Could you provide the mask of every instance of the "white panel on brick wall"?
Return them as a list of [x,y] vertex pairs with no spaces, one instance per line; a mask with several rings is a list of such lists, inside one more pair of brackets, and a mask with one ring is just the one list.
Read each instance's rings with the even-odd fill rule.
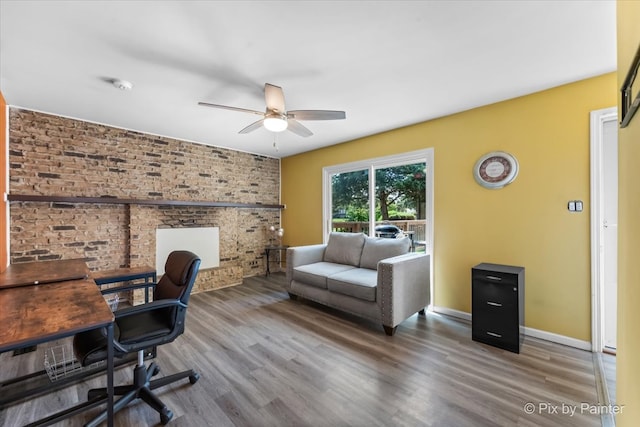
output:
[[160,228],[156,230],[156,268],[158,276],[164,273],[164,268],[168,254],[175,250],[187,250],[193,252],[201,258],[201,264],[200,269],[219,267],[219,227],[206,227],[204,228]]

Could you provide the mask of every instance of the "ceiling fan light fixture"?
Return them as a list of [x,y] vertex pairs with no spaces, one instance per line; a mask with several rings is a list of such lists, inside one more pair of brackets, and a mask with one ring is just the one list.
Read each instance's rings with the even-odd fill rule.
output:
[[205,102],[198,102],[199,105],[253,114],[261,116],[261,119],[252,123],[239,131],[240,134],[246,134],[262,128],[274,133],[278,133],[288,130],[299,136],[306,137],[313,136],[312,132],[299,122],[302,120],[334,120],[345,119],[346,115],[344,111],[323,110],[295,110],[287,112],[284,101],[284,95],[281,87],[265,83],[264,91],[266,108],[264,112],[242,108]]
[[274,132],[281,132],[287,129],[288,125],[287,120],[281,116],[273,115],[275,116],[267,116],[264,120],[264,127],[268,130]]

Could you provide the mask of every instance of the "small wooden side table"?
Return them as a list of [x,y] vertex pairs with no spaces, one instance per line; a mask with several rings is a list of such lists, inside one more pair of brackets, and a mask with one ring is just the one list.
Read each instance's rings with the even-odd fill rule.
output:
[[290,246],[286,245],[282,245],[280,246],[266,246],[265,248],[266,262],[266,276],[270,275],[270,254],[273,250],[274,251],[279,255],[277,261],[280,262],[282,258],[281,254],[284,250],[286,255],[286,249]]

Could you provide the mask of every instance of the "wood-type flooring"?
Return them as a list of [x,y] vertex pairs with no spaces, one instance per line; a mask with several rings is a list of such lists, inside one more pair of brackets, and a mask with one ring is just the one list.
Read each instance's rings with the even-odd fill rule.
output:
[[[381,326],[304,300],[291,301],[284,290],[284,275],[274,274],[268,277],[249,277],[240,285],[193,295],[190,300],[185,334],[172,343],[159,347],[157,359],[162,375],[193,367],[202,377],[193,386],[186,381],[157,390],[159,396],[175,413],[169,426],[244,426],[248,427],[319,426],[457,426],[601,426],[595,381],[593,355],[589,352],[527,337],[519,355],[472,341],[470,322],[428,312],[426,316],[414,315],[401,324],[393,337],[385,336]],[[84,399],[89,388],[103,385],[105,377],[97,376],[56,392],[10,406],[0,411],[0,426],[21,426]],[[142,402],[137,401],[116,415],[115,426],[123,427],[159,425],[159,416]],[[0,355],[0,375],[2,380],[34,370],[42,357],[39,351],[15,357],[7,353]],[[92,418],[93,410],[60,423],[64,426],[78,426]],[[130,381],[132,366],[116,370],[116,384]]]

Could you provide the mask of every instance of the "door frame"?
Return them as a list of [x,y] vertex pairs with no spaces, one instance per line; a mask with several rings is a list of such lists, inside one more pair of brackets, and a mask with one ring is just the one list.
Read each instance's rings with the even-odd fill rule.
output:
[[592,352],[601,352],[604,347],[604,298],[603,257],[600,249],[603,243],[601,228],[603,220],[603,156],[604,134],[604,123],[611,121],[618,122],[618,114],[617,107],[591,111],[590,116],[590,189],[591,207],[590,211],[591,245],[591,298],[592,314],[591,318]]

